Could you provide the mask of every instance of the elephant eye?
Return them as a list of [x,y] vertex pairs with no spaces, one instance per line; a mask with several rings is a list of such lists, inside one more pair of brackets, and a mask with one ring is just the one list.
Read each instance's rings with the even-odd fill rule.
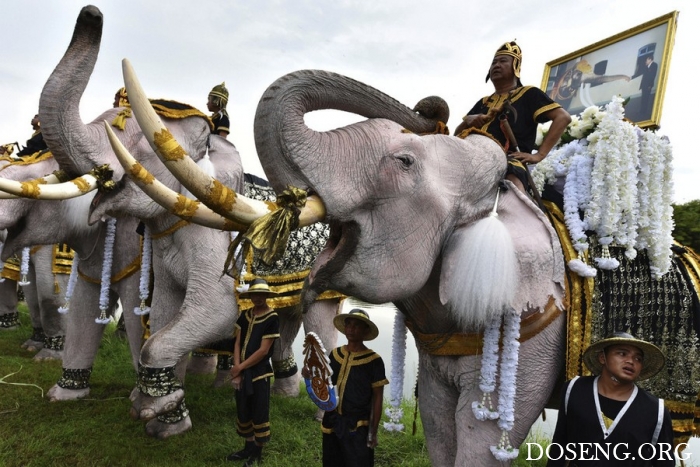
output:
[[411,167],[414,163],[414,159],[412,156],[408,155],[399,155],[395,157],[400,161],[403,169],[407,169]]

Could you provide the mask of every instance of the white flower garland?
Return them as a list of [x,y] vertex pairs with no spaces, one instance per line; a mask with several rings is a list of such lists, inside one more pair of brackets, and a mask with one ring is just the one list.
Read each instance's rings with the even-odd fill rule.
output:
[[639,137],[640,153],[640,176],[638,182],[638,190],[640,202],[639,227],[637,243],[639,248],[646,248],[649,257],[651,273],[654,278],[659,278],[669,270],[671,263],[671,257],[669,253],[673,240],[671,233],[673,229],[673,210],[671,205],[673,192],[672,175],[672,153],[671,146],[667,139],[659,137],[653,133],[640,131]]
[[146,300],[148,299],[150,290],[150,279],[152,255],[152,240],[149,227],[144,227],[143,242],[141,260],[141,266],[139,286],[140,305],[133,310],[134,314],[140,316],[145,315],[150,313],[150,307],[146,305]]
[[403,411],[400,406],[403,394],[405,361],[406,353],[406,343],[407,329],[405,323],[405,317],[400,311],[396,310],[393,331],[392,354],[392,377],[390,385],[390,407],[385,412],[391,421],[383,423],[383,427],[388,431],[404,431],[404,426],[401,422],[403,415]]
[[65,301],[64,305],[58,308],[58,312],[62,314],[68,313],[70,306],[70,301],[72,297],[76,283],[77,283],[79,262],[79,256],[75,254],[72,261],[71,270],[64,299]]
[[475,416],[479,421],[490,420],[495,420],[499,416],[498,412],[494,410],[491,395],[495,389],[497,372],[499,344],[500,328],[503,316],[499,315],[493,317],[487,326],[484,332],[483,343],[483,351],[480,375],[480,382],[479,387],[482,392],[482,402],[472,401],[472,409]]
[[25,247],[22,251],[20,270],[20,280],[17,284],[21,286],[25,286],[30,284],[27,277],[29,268],[30,252],[30,247]]
[[[620,263],[609,255],[608,245],[625,246],[625,255],[630,259],[635,259],[638,248],[647,249],[653,276],[657,278],[666,273],[670,266],[673,223],[672,216],[672,149],[667,139],[634,126],[624,120],[624,109],[621,97],[614,97],[603,111],[595,106],[587,108],[580,118],[573,118],[566,132],[568,138],[581,138],[552,150],[548,156],[533,168],[532,177],[538,190],[542,191],[545,183],[554,183],[557,177],[566,176],[564,188],[564,211],[566,224],[579,257],[569,262],[569,267],[582,276],[593,277],[597,270],[584,262],[584,254],[588,247],[588,240],[585,236],[585,230],[594,230],[603,249],[601,257],[595,259],[597,266],[606,269],[615,269]],[[583,221],[579,219],[579,210],[585,213]]]
[[106,314],[109,303],[109,292],[111,284],[111,274],[113,258],[113,250],[115,238],[116,226],[116,218],[109,218],[107,221],[106,230],[104,256],[101,278],[101,286],[99,302],[100,310],[100,316],[94,321],[99,324],[106,324],[111,320]]
[[606,247],[613,243],[626,248],[626,255],[630,260],[637,256],[635,247],[637,234],[636,230],[638,214],[637,201],[637,183],[638,149],[637,138],[634,127],[623,119],[624,115],[623,99],[616,95],[606,107],[606,113],[595,132],[589,135],[589,151],[595,161],[591,177],[591,196],[584,218],[590,228],[596,230],[603,249],[603,258],[596,258],[597,265],[604,269],[615,269],[619,264],[615,259],[610,257]]
[[501,374],[499,388],[499,401],[498,408],[499,418],[497,423],[502,432],[498,445],[490,447],[492,453],[497,460],[504,461],[515,459],[519,455],[519,450],[511,445],[509,435],[514,423],[514,409],[518,363],[521,313],[512,308],[506,311],[504,318],[503,347],[501,366]]

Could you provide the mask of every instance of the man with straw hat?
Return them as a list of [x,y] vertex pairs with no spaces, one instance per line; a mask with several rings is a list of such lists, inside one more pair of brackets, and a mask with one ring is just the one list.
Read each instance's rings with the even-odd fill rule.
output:
[[263,445],[270,440],[269,408],[270,394],[270,379],[273,375],[270,359],[273,352],[273,343],[280,335],[278,315],[267,304],[267,300],[273,293],[264,279],[256,278],[250,284],[247,290],[241,293],[241,297],[249,298],[254,304],[253,308],[242,313],[235,326],[235,339],[233,365],[231,371],[232,383],[236,391],[237,433],[246,439],[244,448],[227,456],[228,461],[245,460],[244,467],[260,463]]
[[665,366],[665,356],[655,345],[623,332],[615,332],[610,336],[591,345],[586,351],[582,360],[595,376],[577,377],[568,382],[564,388],[552,443],[547,450],[548,461],[547,466],[675,466],[672,428],[670,415],[662,400],[639,388],[635,383],[652,377]]
[[366,311],[356,308],[349,312],[337,315],[334,319],[334,326],[347,337],[347,344],[333,350],[330,354],[330,365],[333,371],[332,382],[337,389],[338,404],[335,410],[325,412],[322,422],[322,444],[323,466],[344,467],[374,466],[374,449],[377,445],[377,431],[382,412],[383,388],[388,383],[382,358],[372,350],[367,348],[363,342],[375,339],[379,333],[377,326],[371,321]]

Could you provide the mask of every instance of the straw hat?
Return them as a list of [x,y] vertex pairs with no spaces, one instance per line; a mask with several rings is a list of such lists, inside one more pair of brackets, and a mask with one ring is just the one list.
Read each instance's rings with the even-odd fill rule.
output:
[[345,334],[344,332],[345,320],[348,318],[353,318],[365,322],[369,327],[365,336],[364,340],[368,341],[376,338],[379,333],[377,326],[371,321],[366,311],[356,308],[347,313],[342,313],[336,316],[333,321],[335,326],[341,333]]
[[250,284],[247,290],[242,291],[238,294],[242,298],[249,298],[253,294],[260,294],[262,293],[272,295],[276,295],[276,292],[272,291],[269,287],[268,283],[264,279],[260,278],[255,278]]
[[593,374],[600,374],[602,370],[602,365],[598,359],[598,354],[604,351],[608,346],[615,345],[627,344],[637,347],[642,351],[644,358],[642,369],[640,373],[639,380],[645,380],[650,378],[659,372],[665,366],[665,357],[659,348],[648,342],[638,339],[627,333],[623,332],[614,332],[613,334],[604,339],[598,341],[588,347],[583,356],[584,363]]

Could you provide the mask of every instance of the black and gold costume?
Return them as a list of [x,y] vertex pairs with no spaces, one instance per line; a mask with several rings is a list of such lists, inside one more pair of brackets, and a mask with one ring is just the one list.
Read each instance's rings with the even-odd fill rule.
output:
[[15,155],[18,157],[31,155],[37,152],[48,149],[47,145],[44,140],[41,131],[36,131],[29,140],[27,140],[25,148],[24,148]]
[[[548,120],[544,114],[561,106],[539,89],[532,86],[521,86],[505,95],[493,94],[480,99],[466,115],[488,114],[489,110],[501,107],[507,98],[517,113],[517,122],[509,117],[509,122],[521,152],[530,154],[535,147],[538,123],[544,123]],[[487,132],[500,142],[502,146],[507,147],[506,137],[501,129],[498,116],[479,129]],[[509,147],[509,152],[513,152],[515,148]]]
[[333,371],[332,382],[337,389],[338,405],[334,411],[325,412],[322,423],[323,443],[323,466],[373,466],[374,450],[367,447],[367,439],[370,421],[373,389],[388,384],[385,374],[384,362],[380,356],[371,349],[358,352],[350,352],[344,346],[334,349],[330,354],[330,365]]
[[[256,441],[259,445],[270,440],[269,410],[270,390],[270,377],[274,374],[270,362],[273,351],[271,346],[268,355],[254,366],[243,370],[241,388],[236,392],[237,418],[237,431],[239,435],[246,438],[254,435]],[[279,321],[277,313],[271,311],[257,316],[250,310],[240,316],[236,324],[236,338],[241,339],[240,346],[241,352],[240,358],[243,362],[261,347],[263,339],[279,339]]]
[[[557,422],[550,449],[548,467],[553,467],[569,465],[581,467],[591,465],[602,467],[607,466],[675,466],[675,459],[664,459],[660,453],[662,445],[673,456],[673,438],[671,418],[668,410],[663,406],[663,402],[643,389],[636,387],[629,401],[616,401],[599,395],[597,389],[597,376],[574,378],[563,389]],[[582,443],[592,443],[584,456],[590,460],[571,459],[580,456]],[[596,454],[596,445],[605,450],[609,442],[611,447],[608,460],[599,450]],[[574,452],[561,451],[569,443],[577,443],[570,446]],[[567,455],[571,461],[567,465]],[[617,445],[617,453],[613,450]]]
[[225,110],[217,112],[211,116],[214,128],[212,131],[213,134],[219,134],[219,132],[223,132],[230,133],[230,124],[229,117]]
[[[480,99],[466,115],[487,114],[492,109],[500,109],[507,99],[518,114],[516,120],[513,115],[509,115],[508,121],[515,137],[520,152],[530,154],[536,147],[535,143],[537,134],[537,127],[539,123],[544,123],[549,120],[545,115],[548,111],[562,107],[538,88],[531,86],[521,86],[508,93],[503,95],[495,93]],[[516,151],[514,146],[509,142],[503,132],[499,118],[496,117],[480,128],[495,138],[504,148],[508,153]],[[514,174],[527,189],[529,185],[525,166],[519,161],[509,157],[507,173]]]

